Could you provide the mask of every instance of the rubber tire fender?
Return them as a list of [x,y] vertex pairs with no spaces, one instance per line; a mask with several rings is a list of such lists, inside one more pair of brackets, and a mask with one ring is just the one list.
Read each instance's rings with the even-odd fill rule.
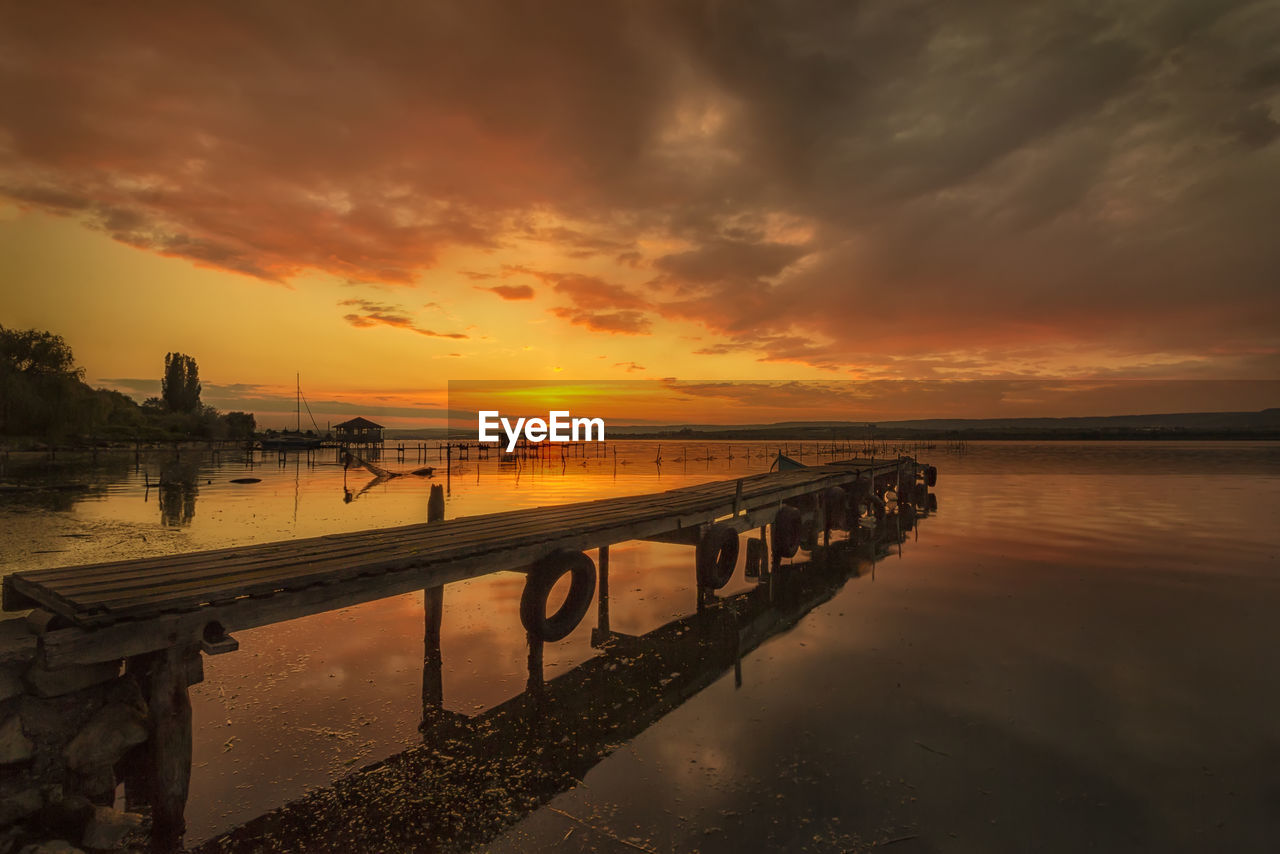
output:
[[774,555],[778,557],[790,558],[794,556],[799,548],[802,537],[802,516],[799,510],[789,505],[783,505],[779,510],[772,524],[773,544]]
[[[520,604],[520,615],[523,626],[534,638],[548,642],[558,641],[569,635],[582,621],[594,598],[596,583],[596,567],[590,557],[583,552],[563,549],[549,553],[535,563],[528,573]],[[571,573],[571,586],[565,601],[554,614],[547,615],[546,611],[549,597],[556,584],[565,573]]]
[[926,485],[931,488],[936,486],[938,473],[936,466],[928,465],[924,472]]
[[731,526],[721,522],[712,526],[699,541],[696,548],[696,560],[697,580],[701,587],[714,590],[724,587],[733,577],[739,553],[739,533]]

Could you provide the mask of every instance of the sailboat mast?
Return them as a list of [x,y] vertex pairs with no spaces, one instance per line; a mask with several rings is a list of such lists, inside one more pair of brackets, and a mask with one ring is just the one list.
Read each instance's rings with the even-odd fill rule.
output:
[[296,374],[296,424],[297,422],[296,432],[301,433],[300,426],[300,372]]

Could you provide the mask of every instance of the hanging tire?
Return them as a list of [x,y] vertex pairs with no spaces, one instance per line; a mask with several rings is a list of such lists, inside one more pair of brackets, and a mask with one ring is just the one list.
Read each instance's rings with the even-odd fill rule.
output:
[[848,517],[848,496],[844,489],[837,487],[831,487],[823,492],[824,522],[826,530],[836,529],[847,530],[849,526]]
[[[561,640],[574,630],[586,614],[594,597],[596,582],[596,568],[590,557],[580,551],[560,550],[547,555],[534,564],[528,574],[520,605],[520,615],[523,626],[536,639],[552,642]],[[565,601],[553,615],[546,615],[547,605],[552,590],[561,577],[571,572],[571,586]]]
[[926,498],[926,509],[931,512],[936,512],[938,508],[938,503],[936,495],[933,493],[929,493]]
[[790,558],[794,556],[799,548],[802,535],[802,517],[800,511],[789,505],[784,505],[779,510],[772,525],[774,557]]
[[925,467],[924,472],[926,485],[931,488],[936,486],[937,480],[937,467],[930,465]]
[[722,588],[729,582],[735,571],[739,550],[739,539],[737,531],[727,524],[720,523],[712,526],[700,540],[696,548],[696,567],[699,586],[713,590]]

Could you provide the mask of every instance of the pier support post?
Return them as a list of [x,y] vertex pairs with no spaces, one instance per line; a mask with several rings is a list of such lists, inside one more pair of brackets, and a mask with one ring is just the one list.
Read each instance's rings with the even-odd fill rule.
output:
[[444,490],[442,486],[438,484],[433,484],[430,489],[427,511],[427,523],[433,523],[438,522],[443,520],[445,515],[445,499]]
[[[422,685],[422,721],[419,729],[426,734],[430,722],[438,717],[443,708],[441,633],[443,606],[443,585],[423,589],[424,617],[424,651]],[[437,523],[443,520],[445,515],[444,489],[438,484],[432,484],[430,491],[427,514],[427,523]]]
[[150,736],[148,748],[148,763],[151,777],[152,851],[157,853],[179,851],[185,830],[185,810],[189,789],[192,758],[192,715],[188,689],[188,671],[199,654],[193,647],[173,646],[150,655],[147,671]]
[[606,639],[610,632],[609,597],[609,545],[599,547],[598,556],[598,621],[597,628],[600,635]]
[[536,637],[531,633],[527,633],[528,651],[528,668],[527,691],[536,698],[541,698],[545,689],[545,683],[543,663],[544,659],[544,641]]
[[443,606],[443,585],[424,589],[424,653],[422,683],[422,703],[423,729],[443,708],[441,633]]

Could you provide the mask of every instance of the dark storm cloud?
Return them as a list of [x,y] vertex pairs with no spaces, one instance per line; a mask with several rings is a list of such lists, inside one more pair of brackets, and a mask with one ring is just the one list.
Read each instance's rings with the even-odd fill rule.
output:
[[697,249],[661,256],[654,262],[654,266],[670,275],[676,281],[697,283],[701,282],[760,278],[775,276],[806,253],[802,247],[778,243],[737,241],[720,239],[703,243]]
[[[0,15],[0,188],[19,203],[76,217],[131,245],[278,282],[315,269],[354,280],[409,283],[451,247],[500,247],[522,239],[555,244],[569,259],[609,258],[655,274],[645,294],[562,269],[540,274],[568,303],[555,310],[564,319],[601,331],[651,332],[654,313],[707,327],[706,354],[747,350],[762,358],[833,367],[942,371],[959,364],[997,366],[1014,353],[1032,370],[1037,354],[1108,353],[1136,367],[1216,364],[1228,374],[1275,363],[1280,166],[1280,14],[1273,2],[1036,3],[838,2],[708,3],[406,3],[369,9],[348,3],[92,4],[9,4]],[[361,312],[353,322],[404,325],[396,312]]]

